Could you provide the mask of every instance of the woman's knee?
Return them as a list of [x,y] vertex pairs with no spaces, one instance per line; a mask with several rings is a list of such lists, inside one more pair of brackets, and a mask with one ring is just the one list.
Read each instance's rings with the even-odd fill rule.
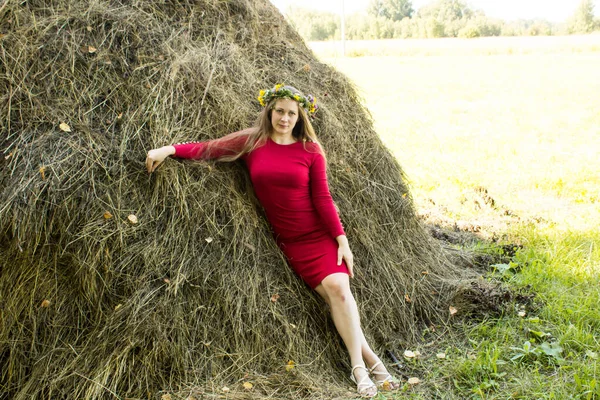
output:
[[348,275],[341,273],[337,273],[328,276],[323,280],[321,284],[329,299],[332,300],[338,300],[345,301],[351,299],[352,295],[350,291]]
[[326,290],[322,284],[319,284],[315,289],[315,290],[323,299],[326,303],[326,304],[330,305],[330,300]]

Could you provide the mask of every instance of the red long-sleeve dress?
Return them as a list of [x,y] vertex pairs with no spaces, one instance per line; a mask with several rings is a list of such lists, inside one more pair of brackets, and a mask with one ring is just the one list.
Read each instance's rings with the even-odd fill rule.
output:
[[[333,273],[349,273],[344,261],[337,266],[337,255],[338,245],[335,238],[345,234],[329,191],[326,174],[326,163],[316,144],[311,142],[280,145],[268,138],[265,144],[246,154],[241,157],[248,169],[255,193],[262,206],[271,225],[277,242],[295,272],[313,289],[319,285],[324,278]],[[207,147],[210,142],[194,142],[175,145],[175,157],[194,159],[212,159],[239,149],[245,144],[245,139],[239,137],[227,141],[227,136],[214,142],[209,153]]]

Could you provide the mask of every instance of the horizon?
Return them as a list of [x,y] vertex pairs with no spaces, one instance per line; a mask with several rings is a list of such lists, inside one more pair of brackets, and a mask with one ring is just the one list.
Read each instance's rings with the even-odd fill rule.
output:
[[[579,1],[567,0],[555,0],[551,2],[547,0],[471,0],[466,2],[472,9],[481,10],[489,17],[510,21],[522,19],[528,20],[541,19],[556,23],[565,22],[575,11],[579,5]],[[298,7],[320,11],[333,12],[339,14],[344,1],[345,15],[356,13],[365,13],[370,2],[369,0],[341,0],[327,1],[306,0]],[[290,5],[298,6],[291,0],[270,0],[283,14]],[[417,11],[422,7],[431,3],[436,0],[412,0],[413,8]],[[600,14],[600,0],[593,0],[594,6],[594,12],[597,18]]]

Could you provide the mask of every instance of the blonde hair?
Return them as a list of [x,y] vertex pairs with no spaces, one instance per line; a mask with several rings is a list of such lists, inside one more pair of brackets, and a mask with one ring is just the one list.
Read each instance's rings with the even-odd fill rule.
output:
[[[272,135],[273,131],[271,120],[271,115],[276,103],[280,98],[273,98],[263,109],[258,116],[253,127],[237,132],[229,134],[219,139],[214,140],[209,143],[206,151],[210,154],[212,149],[229,150],[226,154],[216,158],[217,161],[229,162],[237,160],[243,155],[249,153],[265,144],[268,138]],[[298,141],[302,142],[307,151],[306,142],[313,142],[318,152],[325,156],[323,149],[317,138],[316,134],[305,110],[298,103],[298,118],[291,135]],[[301,94],[298,90],[290,86],[284,86],[288,89],[295,93]],[[240,143],[244,143],[241,148],[235,144]]]

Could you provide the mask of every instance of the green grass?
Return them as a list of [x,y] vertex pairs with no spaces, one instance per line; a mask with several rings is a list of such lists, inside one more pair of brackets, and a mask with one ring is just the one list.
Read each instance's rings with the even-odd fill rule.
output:
[[[420,360],[406,360],[408,375],[420,377],[421,383],[413,387],[407,384],[397,398],[432,399],[600,399],[600,282],[600,78],[600,52],[593,46],[569,46],[564,38],[555,38],[555,45],[547,38],[538,50],[528,42],[521,47],[516,39],[508,42],[495,41],[487,51],[481,41],[467,52],[464,41],[426,41],[421,49],[413,42],[411,52],[382,51],[378,54],[410,54],[355,58],[324,58],[354,80],[373,115],[378,132],[408,174],[417,206],[422,210],[433,208],[450,221],[472,221],[505,242],[521,244],[505,274],[491,268],[483,279],[503,281],[516,291],[536,293],[533,304],[515,302],[503,315],[480,320],[456,320],[451,330],[424,333]],[[478,208],[468,199],[477,187],[484,187],[495,201],[495,207]],[[447,354],[445,360],[435,357],[440,352]],[[499,251],[491,243],[486,251]],[[381,48],[381,44],[372,44],[371,49]],[[597,43],[597,36],[585,39]],[[527,47],[528,51],[508,51]]]

